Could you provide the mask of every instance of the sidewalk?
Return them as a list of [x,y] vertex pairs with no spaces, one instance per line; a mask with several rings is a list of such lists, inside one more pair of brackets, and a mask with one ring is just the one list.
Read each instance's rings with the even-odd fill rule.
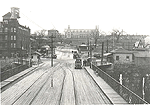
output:
[[85,68],[87,71],[97,83],[103,91],[114,105],[117,104],[121,104],[119,105],[124,104],[128,104],[122,97],[109,86],[100,76],[96,76],[93,70],[89,67],[85,67]]
[[20,78],[28,73],[33,70],[40,66],[44,65],[44,63],[42,63],[38,65],[33,65],[33,66],[17,74],[1,82],[0,88],[2,89],[4,87],[8,85],[14,81]]

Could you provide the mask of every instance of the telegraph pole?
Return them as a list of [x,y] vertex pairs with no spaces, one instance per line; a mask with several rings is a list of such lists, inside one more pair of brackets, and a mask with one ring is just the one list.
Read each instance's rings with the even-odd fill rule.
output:
[[101,61],[101,65],[103,65],[103,54],[104,46],[104,42],[102,42],[102,54]]
[[52,32],[51,41],[51,67],[53,67],[53,34]]
[[89,58],[90,48],[89,38],[89,36],[87,40],[88,42],[87,41],[88,48],[88,56]]
[[[108,53],[108,39],[107,42],[107,48],[106,53]],[[108,61],[108,55],[107,57],[107,63]]]
[[54,42],[53,38],[55,38],[54,34],[55,36],[56,34],[56,30],[54,30],[51,34],[49,38],[51,38],[51,45],[50,43],[51,47],[51,67],[53,67],[53,58],[54,48],[53,50],[54,46],[53,44]]
[[92,51],[91,40],[90,43],[90,57],[92,60]]
[[29,46],[29,67],[33,66],[31,64],[31,41],[30,39]]

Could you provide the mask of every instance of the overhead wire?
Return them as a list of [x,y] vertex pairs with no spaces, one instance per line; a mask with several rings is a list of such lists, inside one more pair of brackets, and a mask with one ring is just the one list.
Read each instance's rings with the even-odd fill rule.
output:
[[24,14],[21,12],[20,13],[31,22],[43,30],[45,29],[39,25],[29,18]]

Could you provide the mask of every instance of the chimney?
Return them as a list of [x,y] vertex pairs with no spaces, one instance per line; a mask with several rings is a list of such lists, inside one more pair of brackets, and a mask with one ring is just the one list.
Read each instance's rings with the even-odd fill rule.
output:
[[9,18],[14,19],[20,18],[19,13],[19,8],[15,7],[12,7],[11,10],[11,17]]

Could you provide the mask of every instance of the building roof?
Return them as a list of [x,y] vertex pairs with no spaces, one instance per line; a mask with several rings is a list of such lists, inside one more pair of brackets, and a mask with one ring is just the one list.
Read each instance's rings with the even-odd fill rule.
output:
[[122,48],[117,48],[119,49],[112,50],[111,53],[120,54],[130,54],[135,53],[133,51],[129,51]]
[[105,53],[104,56],[108,56],[112,54],[113,53]]
[[36,51],[31,54],[43,55],[42,54]]
[[3,19],[10,19],[11,15],[11,13],[9,12],[3,16]]
[[82,46],[86,46],[87,48],[87,45],[86,44],[82,44],[78,47]]
[[135,52],[134,55],[136,57],[150,57],[150,52],[148,51],[143,51],[141,52]]

